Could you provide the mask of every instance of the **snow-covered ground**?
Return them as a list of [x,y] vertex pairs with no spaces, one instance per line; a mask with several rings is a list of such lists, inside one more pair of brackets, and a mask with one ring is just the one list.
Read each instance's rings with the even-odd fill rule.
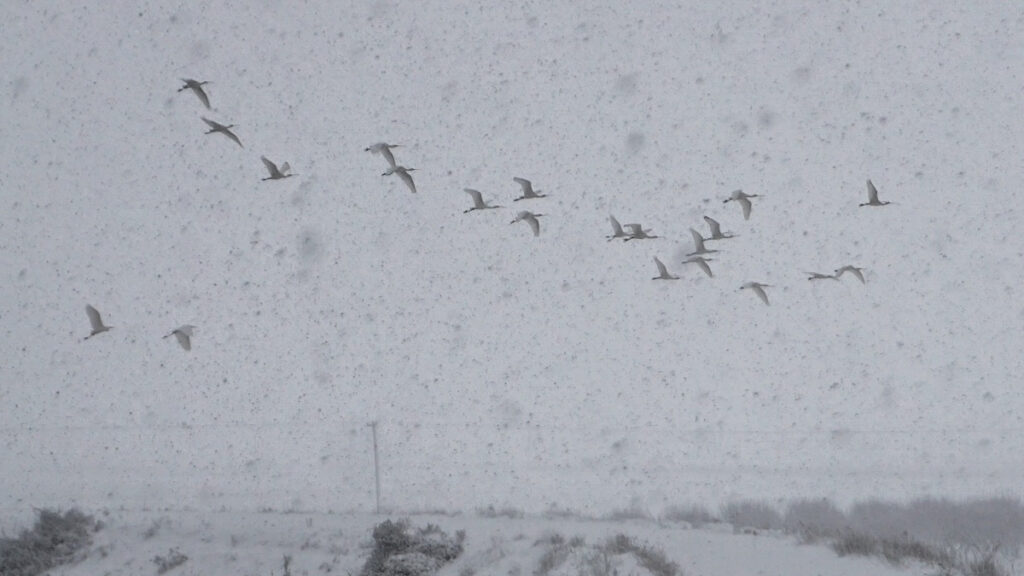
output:
[[[536,513],[553,506],[597,514],[629,506],[656,512],[675,503],[827,496],[841,503],[868,497],[1022,495],[1024,279],[1022,230],[1024,27],[1014,4],[791,2],[466,2],[183,3],[0,4],[3,81],[0,138],[0,512],[24,525],[34,506],[218,510],[371,510],[375,501],[370,421],[378,422],[384,503],[407,510],[511,505]],[[706,214],[739,237],[715,244],[714,279],[681,262]],[[397,143],[398,162],[417,168],[415,196],[365,147],[382,140]],[[657,240],[606,242],[609,215],[650,228]],[[867,281],[808,282],[803,271],[829,272],[847,263],[865,267]],[[738,187],[757,195],[749,221],[723,200]],[[267,183],[260,156],[291,164],[297,177]],[[189,354],[161,335],[184,323],[198,325]],[[96,306],[114,329],[89,340],[85,304]],[[544,213],[539,238],[511,220],[521,207]],[[529,178],[548,198],[515,203],[515,176]],[[206,80],[212,111],[180,88],[180,78]],[[505,208],[466,214],[469,186]],[[207,130],[200,116],[232,125],[245,148]],[[862,209],[868,177],[892,205]],[[754,280],[769,283],[770,307],[738,287]],[[681,280],[652,283],[657,255]]]
[[[106,517],[107,526],[95,535],[91,552],[83,562],[51,571],[54,576],[119,575],[129,576],[156,573],[155,558],[188,557],[170,573],[178,575],[224,574],[283,575],[284,557],[289,556],[290,574],[358,574],[373,548],[372,529],[383,520],[371,515],[224,513],[135,513],[127,515],[114,512]],[[468,574],[535,574],[544,553],[551,547],[543,543],[556,534],[567,540],[583,537],[582,551],[592,550],[620,534],[661,552],[688,576],[749,575],[809,576],[819,574],[861,576],[913,575],[930,573],[924,566],[910,564],[897,568],[877,558],[838,557],[825,547],[802,545],[790,538],[773,535],[736,534],[726,525],[697,530],[647,522],[616,523],[573,519],[448,517],[427,515],[411,517],[409,525],[419,529],[432,522],[450,535],[461,529],[466,532],[464,553],[440,572],[441,576]],[[626,554],[610,556],[609,561],[622,574],[651,574],[637,567],[634,556]],[[580,560],[571,556],[549,573],[554,576],[594,573],[579,571]]]

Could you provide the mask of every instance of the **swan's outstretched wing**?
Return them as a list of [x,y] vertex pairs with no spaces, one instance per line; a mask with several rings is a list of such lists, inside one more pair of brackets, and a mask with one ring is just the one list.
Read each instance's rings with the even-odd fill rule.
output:
[[871,204],[879,204],[878,191],[869,178],[867,181],[867,187],[869,202]]
[[665,277],[669,276],[666,266],[656,257],[654,257],[654,261],[659,271],[661,277]]
[[187,88],[192,90],[195,95],[197,96],[207,109],[211,109],[209,99],[200,83],[193,79],[181,79],[186,85],[180,91]]
[[282,175],[275,163],[271,161],[264,156],[261,156],[261,159],[270,174],[271,178],[278,178]]
[[616,237],[624,235],[624,232],[622,227],[618,220],[613,216],[609,214],[609,219],[611,223],[613,230],[613,237]]
[[475,208],[480,209],[484,207],[481,191],[473,189],[465,188],[464,191],[471,195]]
[[752,207],[751,201],[748,198],[742,197],[737,199],[742,207],[744,218],[745,220],[749,220],[750,215]]
[[189,351],[191,350],[191,344],[190,339],[193,334],[193,330],[194,326],[190,325],[183,325],[163,337],[165,339],[173,335],[184,350]]
[[766,305],[770,305],[767,294],[766,293],[761,285],[754,285],[752,288],[753,290],[758,296]]
[[396,172],[401,180],[402,180],[413,193],[417,192],[415,184],[410,174],[405,170],[397,170]]
[[379,152],[386,160],[389,164],[389,165],[393,167],[397,166],[396,161],[388,145],[384,144],[380,149]]
[[704,252],[704,238],[700,234],[700,233],[693,228],[690,228],[689,230],[693,238],[694,243],[696,252]]
[[702,217],[708,225],[710,229],[712,237],[721,237],[721,230],[719,222],[714,219],[707,216]]
[[86,305],[86,311],[93,331],[101,330],[104,326],[101,319],[100,313],[91,305]]
[[513,177],[513,180],[520,185],[523,191],[523,197],[530,197],[535,194],[530,181],[526,179],[518,177]]
[[859,279],[863,283],[867,283],[862,273],[862,269],[856,267],[852,265],[846,265],[836,270],[835,276],[837,279],[843,275],[844,273],[849,272]]
[[542,216],[541,214],[537,214],[527,211],[519,211],[516,218],[511,221],[511,224],[522,221],[528,222],[533,232],[534,236],[539,236],[540,230],[538,216]]
[[391,167],[392,168],[398,167],[393,154],[390,149],[395,147],[399,147],[401,145],[391,145],[383,142],[379,142],[365,148],[365,151],[369,151],[383,156]]
[[708,263],[708,260],[702,257],[696,257],[689,260],[689,262],[696,263],[704,272],[708,277],[713,277],[713,274]]
[[226,128],[222,130],[222,132],[241,147],[244,147],[239,139],[230,129]]
[[180,345],[185,351],[191,351],[190,335],[181,330],[175,330],[174,334],[177,340]]
[[539,236],[540,230],[539,221],[535,215],[531,214],[525,219],[530,225],[532,230],[535,237]]

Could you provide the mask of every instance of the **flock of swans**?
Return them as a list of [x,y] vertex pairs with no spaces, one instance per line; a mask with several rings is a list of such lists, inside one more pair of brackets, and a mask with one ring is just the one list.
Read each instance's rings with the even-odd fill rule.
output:
[[[710,236],[706,237],[694,228],[689,228],[694,244],[693,250],[681,264],[696,264],[710,279],[714,275],[709,263],[715,260],[706,256],[720,251],[706,247],[706,242],[734,238],[735,234],[723,232],[718,221],[705,215],[704,219],[710,231]],[[401,145],[377,142],[364,150],[385,157],[388,167],[382,176],[397,175],[413,194],[418,191],[410,172],[417,170],[398,164],[392,150]],[[608,216],[613,230],[606,240],[620,239],[625,242],[660,238],[638,223],[621,224],[614,216]],[[846,264],[830,274],[807,272],[809,281],[828,280],[838,281],[845,273],[850,273],[862,283],[866,283],[862,268]],[[269,174],[262,181],[279,180],[298,175],[292,173],[288,162],[278,165],[262,155],[260,158]],[[740,205],[744,219],[749,221],[753,206],[751,199],[758,198],[759,194],[749,194],[737,189],[723,203],[735,202]],[[184,85],[177,92],[191,90],[207,109],[211,109],[209,97],[203,87],[210,82],[183,78]],[[515,176],[512,180],[520,186],[522,192],[513,202],[546,198],[546,194],[534,189],[531,180]],[[185,324],[164,335],[164,339],[174,336],[182,349],[189,352],[195,325]],[[529,225],[534,236],[539,236],[541,231],[539,218],[545,215],[527,210],[519,210],[510,224],[525,222]],[[98,310],[87,304],[86,311],[92,330],[85,340],[108,331],[113,327],[104,324]],[[232,130],[234,124],[225,125],[201,116],[209,128],[206,134],[221,133],[244,149],[242,142]],[[462,213],[502,208],[484,200],[481,191],[465,187],[465,191],[472,199],[473,205]],[[766,290],[772,285],[751,281],[743,284],[739,290],[750,290],[766,305],[771,305]],[[891,204],[879,199],[878,191],[869,178],[867,182],[868,201],[858,205],[862,207],[878,207]],[[652,280],[679,280],[657,256],[653,258],[659,274]]]
[[[298,175],[291,173],[289,163],[285,162],[279,166],[264,156],[259,157],[269,173],[268,177],[262,179],[262,181],[279,180]],[[244,146],[238,136],[231,129],[235,127],[233,123],[226,125],[202,116],[200,117],[210,129],[205,134],[221,133],[244,149]],[[186,324],[176,328],[164,336],[164,339],[174,336],[176,340],[183,350],[190,351],[195,325]],[[104,324],[99,311],[91,305],[86,305],[86,311],[91,327],[91,332],[84,340],[111,330],[112,327]],[[191,90],[208,110],[211,109],[209,97],[203,86],[210,82],[204,81],[197,81],[193,79],[181,79],[185,83],[177,92]]]
[[[409,172],[416,170],[397,164],[392,148],[402,147],[401,145],[378,142],[363,150],[381,155],[385,158],[389,166],[382,176],[397,175],[413,193],[417,192],[416,186]],[[545,215],[521,209],[510,223],[527,222],[530,226],[534,236],[540,236],[540,224],[538,218]],[[484,200],[481,191],[465,187],[464,192],[470,195],[473,201],[473,205],[462,213],[468,213],[474,211],[502,208],[502,206],[490,204]],[[544,198],[547,196],[533,189],[532,182],[524,178],[514,177],[513,181],[519,184],[522,190],[522,195],[513,199],[514,202],[524,200]]]
[[[709,264],[713,259],[705,256],[720,251],[707,248],[705,242],[734,238],[735,234],[723,232],[718,221],[705,215],[704,219],[710,231],[710,236],[705,237],[693,227],[689,228],[695,248],[693,252],[687,254],[683,264],[695,264],[709,277],[715,276]],[[412,192],[416,193],[416,187],[409,173],[414,168],[407,168],[397,163],[392,150],[401,145],[379,142],[364,149],[383,156],[390,167],[382,175],[398,174]],[[660,238],[638,223],[622,224],[611,214],[609,219],[613,233],[605,238],[609,241],[620,238],[624,241],[654,239]],[[735,202],[740,205],[744,219],[749,221],[753,206],[751,199],[761,197],[757,194],[749,194],[737,189],[723,203]],[[833,274],[809,272],[809,280],[838,279],[848,271],[864,283],[863,268],[847,265],[835,270]],[[513,177],[513,181],[521,186],[522,194],[512,200],[515,202],[543,198],[547,196],[534,188],[531,181],[520,177]],[[539,236],[541,231],[539,218],[545,215],[521,209],[510,223],[525,222],[529,225],[534,236]],[[502,208],[502,206],[488,203],[479,190],[465,187],[464,191],[472,197],[473,205],[462,213],[475,211]],[[765,288],[771,288],[769,284],[751,281],[743,284],[739,290],[750,289],[765,305],[771,305]],[[679,280],[678,276],[673,275],[659,258],[653,257],[659,274],[652,280]],[[882,206],[890,203],[880,201],[876,187],[868,180],[868,201],[859,206]]]
[[[705,256],[720,251],[707,248],[705,242],[734,238],[735,234],[722,232],[720,222],[706,215],[703,217],[712,235],[705,237],[694,228],[689,227],[695,250],[685,255],[689,258],[681,262],[685,264],[696,264],[709,278],[714,276],[709,263],[714,260]],[[607,237],[609,241],[618,238],[628,241],[634,239],[658,238],[647,234],[639,224],[628,224],[624,226],[631,231],[627,232],[614,216],[609,216],[614,233]],[[867,283],[863,273],[864,269],[853,265],[846,265],[834,270],[831,275],[817,272],[807,272],[809,281],[826,280],[838,280],[846,273],[850,273],[862,283]],[[749,221],[753,207],[752,198],[759,198],[758,194],[749,194],[737,189],[723,203],[736,202],[741,206],[744,219]],[[771,305],[766,289],[773,285],[752,281],[742,284],[739,290],[750,290],[766,305]],[[883,206],[891,203],[879,200],[878,192],[872,181],[867,179],[868,202],[859,204],[860,207],[871,206]],[[652,280],[677,280],[680,278],[670,273],[666,265],[659,258],[653,257],[658,273]]]

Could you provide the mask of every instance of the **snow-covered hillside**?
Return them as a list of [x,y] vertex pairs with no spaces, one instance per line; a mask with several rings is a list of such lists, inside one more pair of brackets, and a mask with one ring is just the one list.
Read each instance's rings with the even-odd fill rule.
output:
[[[369,422],[378,421],[385,504],[405,508],[516,506],[532,512],[555,506],[594,512],[736,498],[1021,495],[1024,338],[1021,79],[1024,75],[1022,16],[1011,5],[808,1],[685,5],[651,2],[356,2],[87,5],[2,4],[0,49],[5,65],[0,145],[0,511],[26,515],[34,505],[369,510],[375,499]],[[681,262],[707,214],[738,238],[714,243],[713,279]],[[415,196],[365,147],[392,141],[399,162],[415,169]],[[650,228],[660,239],[607,243],[609,215]],[[848,263],[866,268],[866,280],[808,282],[804,271],[829,272]],[[185,322],[198,327],[189,353],[161,337]],[[86,303],[96,306],[113,330],[87,340]],[[513,203],[516,176],[528,178],[549,197]],[[267,182],[260,156],[291,165],[297,177]],[[725,199],[736,188],[757,195],[749,221]],[[539,238],[511,219],[519,208],[543,213]],[[212,111],[181,86],[181,78],[206,80]],[[468,213],[468,186],[505,208]],[[232,125],[244,148],[207,129],[200,116]],[[769,283],[770,307],[739,287],[749,280]],[[891,205],[863,208],[868,177]],[[656,255],[681,280],[654,283]]]

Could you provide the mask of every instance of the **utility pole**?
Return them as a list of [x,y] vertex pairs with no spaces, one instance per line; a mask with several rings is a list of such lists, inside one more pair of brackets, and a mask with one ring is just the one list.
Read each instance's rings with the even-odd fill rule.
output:
[[380,474],[379,463],[379,457],[377,433],[377,422],[375,420],[369,424],[372,430],[373,447],[374,457],[375,488],[376,502],[376,514],[380,515],[381,509]]

